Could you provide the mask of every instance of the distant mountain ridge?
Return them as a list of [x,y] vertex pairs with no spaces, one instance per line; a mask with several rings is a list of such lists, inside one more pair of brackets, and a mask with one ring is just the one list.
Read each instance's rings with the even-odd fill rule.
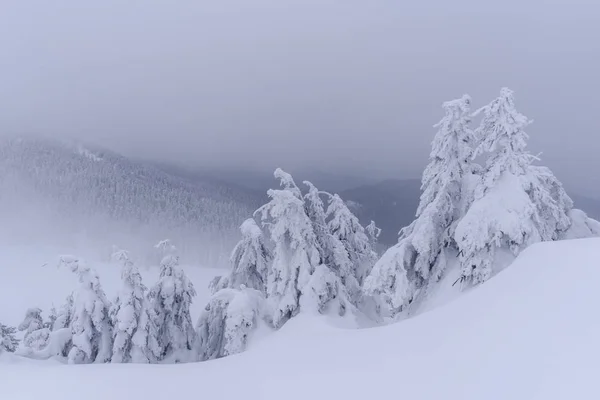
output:
[[39,137],[19,137],[15,138],[0,138],[0,204],[3,224],[0,228],[6,240],[32,240],[50,237],[64,244],[87,241],[107,247],[113,244],[125,246],[134,252],[152,251],[152,244],[160,239],[169,238],[179,247],[182,255],[197,263],[210,264],[223,263],[236,240],[240,223],[251,214],[261,201],[252,191],[210,181],[190,181],[184,177],[170,174],[145,163],[137,162],[104,149]]

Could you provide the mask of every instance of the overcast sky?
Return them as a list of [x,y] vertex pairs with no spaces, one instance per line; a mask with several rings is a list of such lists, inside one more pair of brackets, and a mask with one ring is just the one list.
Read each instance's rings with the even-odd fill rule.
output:
[[404,177],[418,177],[427,161],[434,125],[442,116],[441,102],[469,93],[477,107],[491,101],[503,85],[514,89],[519,110],[536,121],[530,128],[530,146],[571,188],[600,195],[600,5],[597,0],[409,0],[138,0],[67,1],[53,0],[1,0],[0,9],[0,131],[10,133],[38,133],[73,137],[99,143],[125,153],[200,166],[295,167],[306,165],[354,173]]

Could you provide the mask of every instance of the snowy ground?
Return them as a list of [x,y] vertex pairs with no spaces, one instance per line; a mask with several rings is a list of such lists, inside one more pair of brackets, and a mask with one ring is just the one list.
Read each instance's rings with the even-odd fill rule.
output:
[[[290,321],[282,330],[255,343],[249,351],[237,356],[198,364],[150,366],[146,365],[94,365],[74,366],[4,357],[0,363],[0,397],[13,400],[46,398],[75,399],[162,399],[177,396],[217,399],[391,399],[396,398],[419,399],[593,399],[600,398],[600,389],[594,380],[600,373],[600,319],[597,306],[600,302],[600,239],[581,240],[539,244],[527,249],[512,266],[480,287],[445,305],[391,326],[359,330],[344,330],[330,326],[320,317],[303,316]],[[29,296],[25,289],[3,279],[0,294],[11,286],[13,291],[8,304],[22,306],[13,296]],[[7,299],[3,294],[0,303],[4,310]]]

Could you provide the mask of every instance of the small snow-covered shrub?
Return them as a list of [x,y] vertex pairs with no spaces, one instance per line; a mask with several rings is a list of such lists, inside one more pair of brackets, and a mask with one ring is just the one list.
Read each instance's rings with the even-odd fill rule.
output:
[[243,286],[239,289],[225,288],[214,294],[205,308],[198,321],[197,326],[199,359],[203,361],[222,357],[243,352],[247,347],[253,331],[257,329],[265,315],[265,297],[260,291]]

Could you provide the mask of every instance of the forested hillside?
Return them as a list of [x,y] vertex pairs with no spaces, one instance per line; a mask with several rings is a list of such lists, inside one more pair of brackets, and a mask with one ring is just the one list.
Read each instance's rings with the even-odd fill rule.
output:
[[238,236],[237,227],[259,203],[258,197],[251,192],[228,185],[207,181],[191,180],[165,172],[143,163],[134,161],[109,151],[43,138],[21,137],[0,140],[0,203],[3,223],[0,232],[9,241],[25,241],[29,244],[35,239],[43,240],[45,244],[94,246],[109,249],[112,244],[126,245],[138,254],[162,238],[169,237],[177,243],[183,257],[188,257],[189,261],[214,264],[223,261]]

